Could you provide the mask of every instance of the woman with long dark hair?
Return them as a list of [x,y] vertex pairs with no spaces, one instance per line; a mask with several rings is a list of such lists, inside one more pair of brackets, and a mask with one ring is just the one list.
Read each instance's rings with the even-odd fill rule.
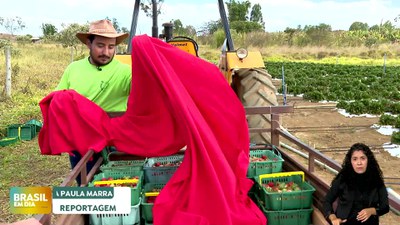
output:
[[[386,187],[384,183],[382,172],[378,163],[373,153],[368,146],[362,143],[355,143],[348,151],[342,164],[342,168],[333,180],[330,189],[325,197],[324,210],[325,215],[333,225],[362,225],[379,225],[379,216],[386,214],[389,210],[388,195]],[[338,199],[336,211],[332,204]]]

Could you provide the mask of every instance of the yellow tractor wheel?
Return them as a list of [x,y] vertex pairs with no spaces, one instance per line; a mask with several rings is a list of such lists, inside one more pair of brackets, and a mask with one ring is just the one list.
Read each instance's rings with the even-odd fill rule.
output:
[[[270,74],[269,75],[265,69],[239,69],[235,74],[237,80],[236,85],[236,92],[244,107],[245,106],[267,106],[278,105],[276,94],[276,89],[272,82],[272,78]],[[271,124],[271,119],[270,115],[266,114],[267,115],[248,115],[247,118],[249,128],[270,128]],[[267,143],[271,143],[270,133],[264,132],[262,133],[250,133],[250,143],[263,144]]]

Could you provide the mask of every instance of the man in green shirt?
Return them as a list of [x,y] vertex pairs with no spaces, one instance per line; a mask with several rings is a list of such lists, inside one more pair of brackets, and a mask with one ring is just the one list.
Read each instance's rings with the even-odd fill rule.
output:
[[122,42],[129,35],[126,33],[122,34],[118,34],[113,27],[111,22],[107,20],[100,20],[91,23],[90,28],[88,33],[79,33],[76,35],[80,41],[87,45],[90,51],[90,56],[70,64],[66,69],[56,90],[69,89],[73,89],[98,105],[107,112],[117,112],[126,111],[127,101],[131,86],[131,67],[117,60],[113,60],[115,53],[116,46]]
[[[89,32],[85,33],[77,33],[76,37],[90,49],[90,57],[73,62],[67,67],[56,89],[56,90],[73,89],[98,105],[107,112],[121,112],[126,111],[127,105],[127,100],[130,92],[131,84],[131,66],[114,59],[116,46],[130,35],[126,33],[117,33],[112,24],[109,20],[99,20],[91,23],[89,27]],[[71,166],[73,169],[81,158],[80,154],[75,151],[73,156],[70,156]],[[87,171],[90,171],[100,154],[95,154],[94,159],[87,164]],[[80,175],[77,178],[78,185],[80,185]]]

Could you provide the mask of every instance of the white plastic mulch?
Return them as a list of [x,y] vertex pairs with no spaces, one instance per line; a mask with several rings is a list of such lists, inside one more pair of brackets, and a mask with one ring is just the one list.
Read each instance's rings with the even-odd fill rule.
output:
[[[381,133],[381,134],[390,136],[393,132],[397,131],[396,132],[400,131],[400,129],[387,125],[381,125],[375,124],[370,127]],[[400,159],[400,145],[398,145],[390,143],[384,143],[382,147],[393,156],[395,157],[399,157]],[[338,112],[343,115],[350,118],[355,117],[369,117],[369,118],[373,117],[377,117],[376,115],[366,114],[356,115],[347,113],[344,109],[338,109]]]

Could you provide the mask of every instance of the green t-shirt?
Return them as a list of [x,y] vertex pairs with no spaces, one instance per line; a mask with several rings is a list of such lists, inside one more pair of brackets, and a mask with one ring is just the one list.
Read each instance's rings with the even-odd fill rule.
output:
[[98,105],[107,112],[117,112],[126,111],[127,105],[127,100],[130,92],[131,84],[131,66],[122,63],[114,58],[108,65],[97,67],[89,63],[88,57],[83,59],[79,60],[72,63],[67,67],[56,89],[56,90],[73,89]]

